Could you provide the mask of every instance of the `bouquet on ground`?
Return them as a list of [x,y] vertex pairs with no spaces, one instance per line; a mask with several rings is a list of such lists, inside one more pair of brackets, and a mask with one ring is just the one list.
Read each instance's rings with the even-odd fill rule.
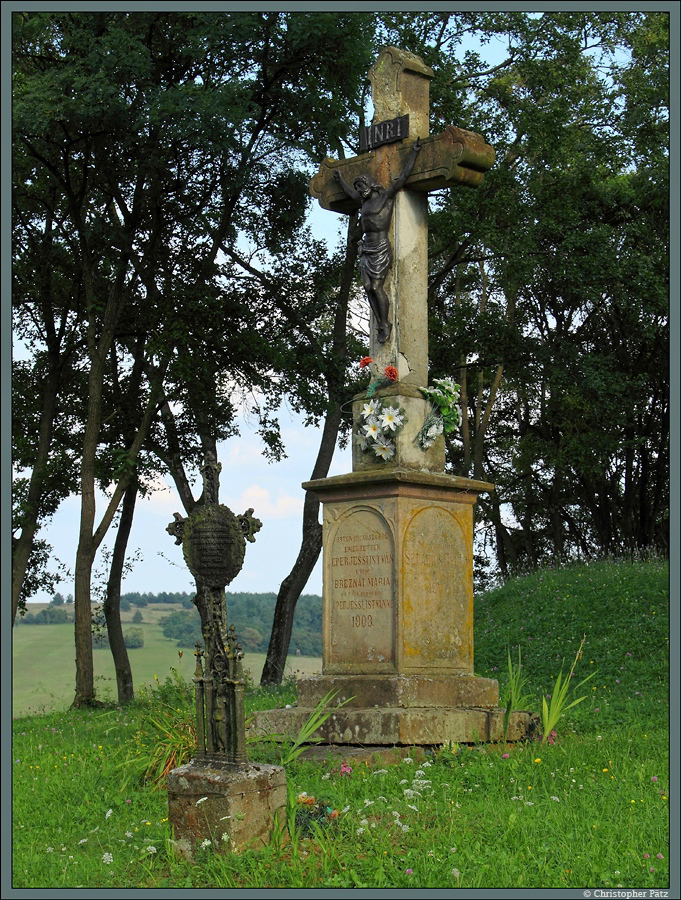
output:
[[443,433],[448,434],[453,432],[459,427],[461,416],[458,405],[461,387],[450,378],[434,379],[434,386],[426,388],[420,388],[422,394],[431,401],[432,407],[414,441],[425,451],[431,447],[439,435]]

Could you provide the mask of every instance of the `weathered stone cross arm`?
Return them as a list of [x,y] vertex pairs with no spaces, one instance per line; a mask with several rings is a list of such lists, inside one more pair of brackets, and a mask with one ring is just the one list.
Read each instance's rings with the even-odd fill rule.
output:
[[[404,188],[422,192],[428,192],[461,184],[476,187],[483,182],[485,173],[494,163],[494,150],[480,135],[450,125],[440,134],[424,138],[413,170]],[[310,180],[310,193],[325,209],[348,214],[358,208],[334,179],[333,172],[338,169],[347,183],[352,184],[360,174],[370,175],[386,188],[402,168],[410,149],[410,143],[397,146],[383,147],[358,156],[343,160],[324,159],[320,165],[318,173]]]

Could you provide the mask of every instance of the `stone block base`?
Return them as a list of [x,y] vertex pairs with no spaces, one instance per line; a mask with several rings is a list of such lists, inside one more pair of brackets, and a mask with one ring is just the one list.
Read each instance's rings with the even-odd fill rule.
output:
[[[325,744],[340,745],[380,745],[427,746],[440,745],[449,741],[467,743],[521,740],[530,736],[535,726],[535,717],[529,712],[515,711],[510,714],[506,737],[503,732],[504,710],[499,707],[477,708],[355,708],[345,706],[336,710],[314,734]],[[280,734],[286,738],[294,738],[312,712],[312,708],[299,706],[289,709],[276,709],[258,712],[250,721],[250,736]]]
[[284,813],[286,801],[286,785],[284,768],[278,766],[246,763],[242,766],[214,766],[193,759],[189,764],[173,769],[167,777],[169,821],[172,829],[176,851],[191,862],[197,847],[205,840],[210,840],[213,849],[236,852],[259,847],[269,842],[276,818]]
[[431,708],[479,708],[496,707],[498,703],[498,684],[496,680],[470,675],[432,674],[424,675],[324,675],[305,678],[298,681],[298,704],[302,707],[314,707],[330,690],[337,693],[331,702],[335,705],[343,703],[350,708]]

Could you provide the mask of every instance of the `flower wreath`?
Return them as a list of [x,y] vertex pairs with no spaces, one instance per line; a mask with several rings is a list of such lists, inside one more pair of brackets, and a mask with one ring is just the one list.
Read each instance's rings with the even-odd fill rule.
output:
[[[371,380],[366,392],[368,402],[363,405],[355,438],[362,451],[371,452],[379,459],[387,460],[394,457],[396,448],[394,438],[408,421],[403,408],[373,396],[376,390],[389,385],[397,380],[397,369],[393,366],[385,366],[383,374]],[[414,440],[423,451],[428,450],[441,433],[450,434],[459,427],[461,416],[458,406],[461,387],[450,378],[434,379],[434,386],[420,388],[421,393],[432,403],[431,408]],[[372,357],[363,357],[359,364],[361,370],[373,362]]]

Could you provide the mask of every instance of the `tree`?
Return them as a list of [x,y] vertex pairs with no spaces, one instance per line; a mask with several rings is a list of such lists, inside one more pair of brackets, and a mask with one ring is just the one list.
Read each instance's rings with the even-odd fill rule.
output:
[[[544,559],[666,547],[668,452],[668,375],[659,361],[667,356],[668,229],[667,184],[668,150],[668,17],[657,13],[431,14],[387,16],[388,39],[421,54],[436,71],[431,94],[436,127],[451,121],[483,134],[496,150],[497,161],[480,190],[443,196],[431,218],[431,375],[457,375],[462,387],[463,426],[460,440],[447,444],[450,469],[495,482],[495,493],[478,504],[483,524],[495,534],[497,564],[502,574]],[[508,49],[502,61],[484,58],[488,40],[501,35]],[[465,32],[481,37],[480,52],[459,50]]]
[[[89,614],[90,575],[95,554],[132,479],[140,453],[157,409],[168,411],[177,396],[180,415],[192,420],[205,451],[229,425],[230,403],[222,385],[242,367],[247,370],[247,385],[265,381],[272,360],[264,310],[234,321],[234,329],[204,328],[204,313],[212,326],[225,296],[239,296],[239,290],[224,290],[237,276],[219,255],[234,248],[240,231],[253,236],[258,251],[263,221],[268,222],[264,250],[286,244],[302,221],[304,202],[288,203],[302,182],[295,166],[303,153],[319,156],[322,146],[342,134],[356,98],[355,86],[366,65],[367,42],[362,28],[371,18],[363,15],[208,14],[98,13],[64,15],[22,14],[16,18],[17,93],[15,99],[15,136],[33,176],[37,205],[42,199],[41,186],[46,180],[56,195],[53,205],[63,219],[63,250],[73,264],[87,382],[80,464],[81,525],[75,575],[77,681],[75,705],[94,702]],[[94,491],[103,428],[109,364],[119,359],[133,371],[140,357],[144,381],[135,427],[108,477],[114,494],[96,526]],[[253,368],[253,342],[268,349],[263,369]],[[196,365],[198,344],[210,349],[202,371]],[[226,411],[217,420],[209,414],[218,405]]]

